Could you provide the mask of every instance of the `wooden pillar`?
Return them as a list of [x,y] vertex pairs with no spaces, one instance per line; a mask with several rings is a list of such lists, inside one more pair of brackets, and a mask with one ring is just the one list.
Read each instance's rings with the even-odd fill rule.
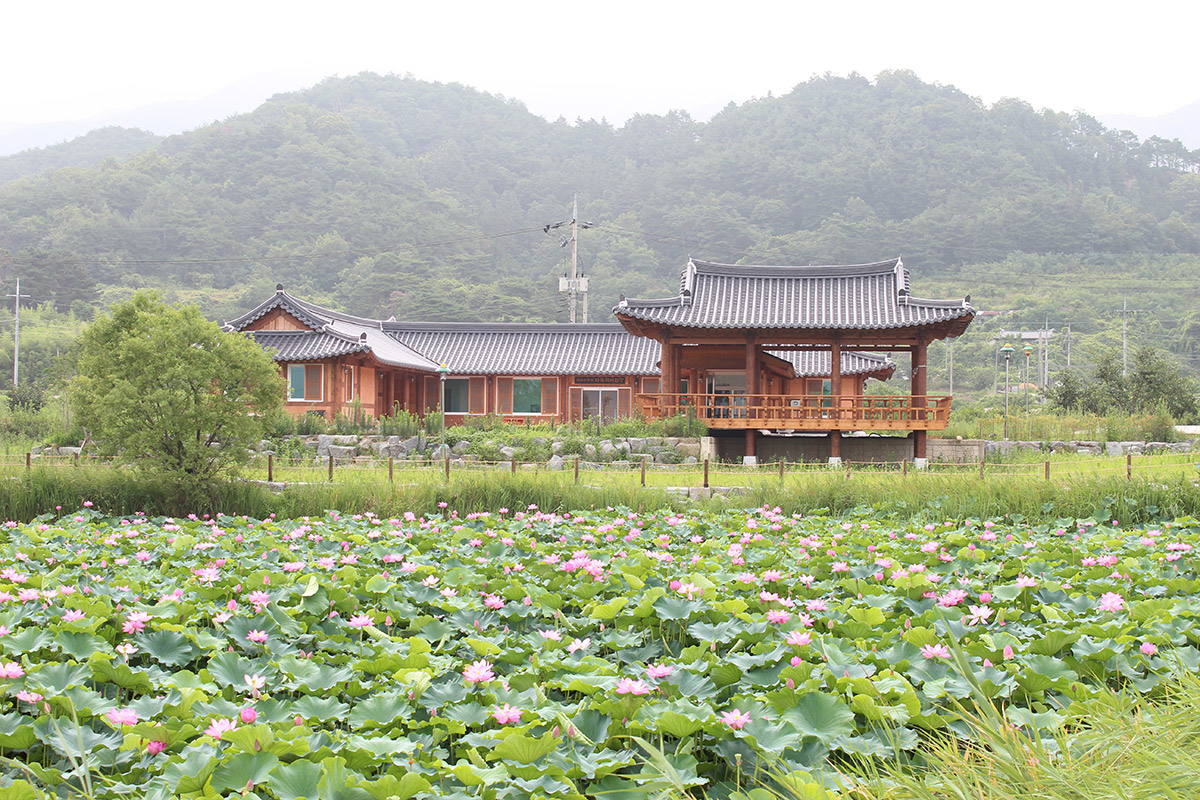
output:
[[830,463],[839,463],[841,456],[840,451],[841,435],[839,430],[832,430],[830,433]]
[[922,338],[912,348],[911,370],[912,374],[912,403],[915,409],[914,418],[921,425],[922,429],[914,431],[914,458],[924,460],[926,456],[926,445],[927,431],[923,429],[927,416],[924,410],[927,406],[927,342]]
[[[759,403],[760,381],[757,351],[753,332],[749,332],[747,336],[745,347],[746,395],[746,416],[748,426],[757,415],[756,407]],[[756,430],[752,427],[747,427],[746,431],[745,452],[747,459],[756,459]]]
[[661,376],[659,409],[662,414],[667,415],[671,414],[670,406],[676,401],[671,395],[678,392],[678,379],[672,385],[672,376],[676,368],[675,361],[675,351],[671,341],[670,331],[663,331],[661,345],[660,372]]
[[841,397],[842,391],[841,356],[841,342],[835,339],[830,343],[830,372],[831,396],[835,419],[840,419],[842,403]]

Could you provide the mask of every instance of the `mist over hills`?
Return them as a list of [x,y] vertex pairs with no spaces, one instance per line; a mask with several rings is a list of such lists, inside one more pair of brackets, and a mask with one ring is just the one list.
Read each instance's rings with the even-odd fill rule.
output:
[[1113,297],[1124,293],[1148,312],[1139,322],[1139,335],[1157,336],[1183,354],[1194,312],[1200,249],[1200,152],[1166,139],[1141,140],[1082,113],[1041,112],[1016,99],[985,106],[953,87],[928,84],[901,70],[871,80],[858,76],[813,78],[781,96],[730,104],[704,124],[683,113],[635,116],[619,128],[597,121],[546,121],[520,104],[465,87],[369,74],[325,81],[307,90],[277,95],[254,111],[167,138],[121,128],[99,131],[65,144],[0,160],[0,281],[22,277],[22,290],[62,308],[106,303],[140,286],[159,287],[169,298],[195,301],[214,317],[234,317],[284,283],[294,293],[365,315],[397,318],[513,321],[565,319],[565,305],[556,288],[570,248],[543,226],[569,218],[573,194],[593,227],[580,235],[581,266],[592,278],[591,318],[604,318],[621,293],[634,297],[673,294],[686,257],[741,263],[857,263],[901,254],[913,270],[917,293],[971,297],[980,308],[1017,312],[1016,324],[1072,324],[1081,331],[1111,328]]

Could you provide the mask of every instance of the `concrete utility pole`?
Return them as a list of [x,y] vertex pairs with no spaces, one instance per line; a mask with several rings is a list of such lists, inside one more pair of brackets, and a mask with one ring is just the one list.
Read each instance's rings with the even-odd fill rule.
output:
[[15,294],[10,294],[5,296],[14,298],[15,314],[14,349],[13,374],[13,383],[14,387],[18,385],[19,373],[19,342],[20,320],[20,302],[21,298],[29,298],[31,295],[24,295],[20,293],[20,282],[18,277],[16,284]]
[[1130,310],[1127,306],[1127,295],[1123,297],[1123,306],[1122,310],[1118,312],[1122,315],[1123,324],[1122,329],[1122,373],[1123,377],[1127,377],[1127,323],[1128,315],[1138,313],[1142,310]]
[[[586,229],[592,227],[591,223],[579,221],[577,195],[574,196],[572,218],[570,222],[572,232],[569,241],[572,245],[571,276],[564,275],[560,279],[560,292],[568,293],[569,321],[574,324],[577,320],[577,313],[580,300],[582,300],[582,320],[585,325],[588,321],[588,303],[587,298],[588,278],[580,273],[578,262],[578,232],[580,228]],[[568,223],[560,222],[543,227],[546,233]],[[567,244],[569,240],[562,240],[560,247]]]

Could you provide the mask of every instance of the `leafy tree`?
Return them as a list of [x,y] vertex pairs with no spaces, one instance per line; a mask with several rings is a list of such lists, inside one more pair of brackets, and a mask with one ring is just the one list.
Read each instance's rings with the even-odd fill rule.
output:
[[249,445],[263,436],[264,419],[281,408],[284,395],[282,379],[270,357],[249,338],[223,331],[192,306],[168,307],[155,292],[138,292],[132,299],[114,306],[111,315],[101,317],[87,327],[79,340],[78,374],[70,384],[70,398],[79,423],[92,435],[102,450],[129,460],[144,470],[173,478],[190,487],[203,484],[247,459]]
[[1141,414],[1164,411],[1173,418],[1191,420],[1198,415],[1195,388],[1163,352],[1151,347],[1140,347],[1135,350],[1128,376],[1123,373],[1120,358],[1115,350],[1105,351],[1097,361],[1090,380],[1075,372],[1063,373],[1055,386],[1048,393],[1052,404],[1063,409],[1084,413],[1102,415],[1113,413]]

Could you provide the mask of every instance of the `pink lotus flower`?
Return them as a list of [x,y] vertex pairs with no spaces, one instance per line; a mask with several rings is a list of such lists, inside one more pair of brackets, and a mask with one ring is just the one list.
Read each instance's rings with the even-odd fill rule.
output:
[[16,693],[16,696],[19,701],[30,703],[36,703],[44,698],[39,692],[32,692],[25,690],[21,690]]
[[1118,594],[1114,592],[1106,592],[1101,597],[1098,606],[1099,611],[1114,612],[1123,610],[1125,606],[1123,598]]
[[16,679],[24,676],[24,670],[19,664],[12,662],[2,662],[0,665],[0,678]]
[[492,665],[487,660],[479,660],[465,667],[462,673],[465,681],[468,683],[481,683],[493,680],[495,676],[492,669]]
[[787,622],[791,619],[791,614],[786,611],[775,609],[767,611],[766,617],[768,622],[774,624],[783,624]]
[[922,655],[927,659],[949,658],[950,653],[946,645],[938,643],[926,645],[921,648]]
[[512,723],[519,722],[523,713],[521,709],[515,708],[507,703],[495,707],[491,715],[496,722],[503,725]]
[[732,711],[722,712],[722,721],[734,730],[741,730],[751,719],[749,714],[736,709]]
[[670,675],[673,671],[674,667],[670,665],[652,664],[646,666],[646,673],[649,678],[656,679],[664,678]]
[[977,606],[973,605],[969,607],[970,615],[968,619],[968,625],[972,626],[985,623],[992,615],[994,610],[987,606]]
[[1014,656],[1014,651],[1011,645],[1006,645],[1003,651],[1003,658],[1006,660],[1012,659]]
[[164,742],[156,740],[151,740],[146,743],[146,753],[152,756],[157,755],[166,750],[167,744]]
[[811,643],[811,633],[807,631],[795,630],[790,633],[786,641],[787,644],[793,646],[805,646]]
[[1031,577],[1023,575],[1018,575],[1016,582],[1016,586],[1023,588],[1033,588],[1037,586],[1037,580]]
[[232,731],[237,728],[237,721],[233,719],[221,718],[215,718],[203,733],[219,740],[224,733]]
[[1158,649],[1156,645],[1150,642],[1144,642],[1140,648],[1141,653],[1148,656],[1156,654]]
[[79,609],[67,609],[63,615],[63,620],[67,622],[71,622],[79,620],[85,617],[85,613]]
[[116,726],[129,726],[136,725],[139,720],[138,714],[134,709],[128,708],[122,709],[111,709],[106,715],[107,719]]
[[261,644],[266,642],[268,638],[268,634],[264,631],[256,629],[252,629],[247,634],[245,638],[248,641],[255,643]]
[[352,627],[359,628],[364,628],[373,624],[373,620],[372,617],[366,614],[355,614],[348,620],[348,624]]
[[645,695],[652,691],[651,687],[643,681],[625,677],[618,680],[616,687],[616,694],[622,694]]
[[257,711],[252,706],[241,709],[239,716],[241,721],[245,724],[252,724],[256,722],[257,718]]
[[583,650],[590,646],[591,643],[590,638],[580,639],[576,638],[567,646],[568,652],[573,653],[579,650]]
[[560,631],[552,629],[547,630],[538,630],[539,633],[544,639],[558,642],[562,640],[562,635]]

